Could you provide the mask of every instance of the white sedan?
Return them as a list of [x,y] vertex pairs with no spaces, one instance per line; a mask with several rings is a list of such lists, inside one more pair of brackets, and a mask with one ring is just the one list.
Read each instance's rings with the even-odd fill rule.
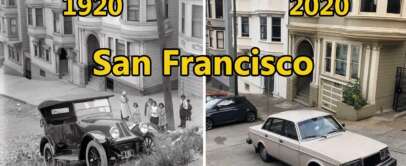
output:
[[397,161],[390,154],[387,145],[367,137],[356,134],[345,130],[344,125],[339,123],[332,115],[321,111],[297,110],[299,111],[288,111],[272,115],[261,125],[250,127],[248,137],[246,143],[253,144],[256,151],[260,155],[261,159],[267,162],[273,157],[288,164],[294,166],[397,166]]

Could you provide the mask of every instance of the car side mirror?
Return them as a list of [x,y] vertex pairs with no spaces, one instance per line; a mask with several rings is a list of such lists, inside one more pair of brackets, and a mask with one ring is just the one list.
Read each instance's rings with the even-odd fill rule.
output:
[[344,127],[346,127],[346,124],[344,123],[340,124]]

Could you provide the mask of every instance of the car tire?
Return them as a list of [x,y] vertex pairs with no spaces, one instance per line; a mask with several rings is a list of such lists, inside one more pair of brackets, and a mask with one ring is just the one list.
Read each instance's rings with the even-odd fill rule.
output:
[[46,143],[44,146],[43,151],[43,155],[44,165],[47,166],[51,166],[55,165],[55,160],[53,159],[54,153],[54,151],[51,144],[50,143]]
[[270,156],[266,150],[266,149],[261,143],[258,148],[259,155],[261,159],[265,162],[269,162],[271,161],[271,157]]
[[155,145],[154,143],[153,136],[149,134],[150,135],[146,135],[144,138],[143,143],[143,149],[146,154],[151,154]]
[[248,112],[246,116],[246,121],[248,122],[252,122],[256,121],[257,118],[255,113],[251,112]]
[[206,130],[211,130],[213,127],[213,121],[209,119],[206,119]]
[[87,144],[86,151],[86,165],[89,166],[108,166],[108,161],[106,152],[103,146],[96,142],[92,140]]

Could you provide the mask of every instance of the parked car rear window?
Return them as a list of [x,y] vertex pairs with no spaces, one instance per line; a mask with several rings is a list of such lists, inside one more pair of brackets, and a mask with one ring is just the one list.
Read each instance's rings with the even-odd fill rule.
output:
[[344,130],[335,119],[331,116],[325,116],[323,117],[319,117],[304,121],[299,123],[299,128],[302,139],[306,139],[322,137],[332,133],[342,131]]
[[99,100],[87,101],[89,102],[76,103],[74,104],[74,108],[77,116],[81,116],[86,115],[98,113],[108,112],[112,112],[111,111],[108,99],[97,99]]
[[264,129],[277,134],[283,135],[282,128],[283,130],[283,123],[284,121],[280,119],[278,119],[272,118],[268,120],[263,127],[263,129]]
[[289,138],[296,140],[298,140],[297,132],[296,131],[295,124],[293,122],[285,121],[285,125],[284,129],[285,131],[284,135]]

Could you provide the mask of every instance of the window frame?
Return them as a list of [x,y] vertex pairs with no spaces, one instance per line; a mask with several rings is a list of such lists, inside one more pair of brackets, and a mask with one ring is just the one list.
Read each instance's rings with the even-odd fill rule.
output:
[[[363,46],[361,42],[350,41],[346,41],[330,39],[327,39],[323,41],[323,45],[322,64],[322,70],[321,70],[323,75],[326,75],[340,80],[349,82],[350,81],[354,81],[355,79],[351,77],[351,73],[352,53],[352,46],[355,46],[359,48],[358,67],[358,79],[361,79],[362,62]],[[346,75],[344,76],[338,74],[337,75],[335,71],[336,65],[335,61],[336,59],[336,53],[337,43],[341,44],[345,44],[348,45],[347,59],[346,62]],[[327,51],[326,53],[327,47],[327,43],[332,43],[331,56],[330,73],[325,70],[326,61],[326,57]]]
[[[133,4],[129,3],[127,3],[127,7],[126,20],[130,22],[140,22],[141,10],[141,0],[128,0],[131,1],[135,2],[138,1],[138,5]],[[138,9],[138,16],[134,19],[130,19],[130,17],[129,13],[137,11]]]
[[[44,9],[42,8],[35,8],[35,26],[38,27],[44,27]],[[40,18],[39,15],[40,12],[41,18],[41,21],[38,21],[38,18]],[[41,11],[39,12],[37,11]],[[40,23],[42,24],[39,24]]]
[[376,0],[375,8],[374,11],[363,11],[363,1],[364,1],[366,0],[361,0],[359,1],[360,3],[360,12],[367,13],[377,13],[377,9],[379,5],[379,0]]
[[[158,18],[157,17],[156,12],[155,10],[157,9],[156,5],[157,5],[155,2],[155,0],[146,0],[145,4],[146,14],[145,12],[146,16],[146,22],[156,22]],[[154,12],[153,12],[155,16],[155,18],[149,18],[149,16],[148,11],[150,10],[149,7],[153,7],[154,9]],[[148,3],[153,2],[153,4],[150,4]]]
[[[271,33],[272,37],[271,38],[272,42],[282,42],[282,17],[276,16],[275,17],[271,17],[271,23],[272,21],[271,30],[272,28]],[[275,37],[274,35],[274,31],[277,29],[275,29],[276,27],[279,32],[279,37]],[[277,25],[275,24],[275,20],[273,19],[279,19],[279,25]]]
[[396,15],[400,15],[402,12],[402,6],[404,2],[402,1],[404,0],[398,0],[400,1],[399,4],[399,12],[395,13],[397,12],[390,12],[389,9],[390,6],[389,5],[390,2],[393,2],[393,0],[387,0],[386,13]]
[[[224,31],[216,31],[216,45],[217,49],[224,49]],[[219,34],[222,33],[222,47],[219,47],[219,42],[220,44],[219,40],[220,42],[219,38]]]
[[[250,37],[250,24],[249,26],[250,21],[250,17],[248,16],[241,16],[241,37]],[[245,18],[247,22],[246,23],[244,22]],[[247,30],[247,32],[244,32],[244,30]],[[244,28],[246,24],[246,26],[248,27]]]
[[266,41],[268,38],[268,16],[261,16],[259,17],[260,19],[260,40],[262,40]]

